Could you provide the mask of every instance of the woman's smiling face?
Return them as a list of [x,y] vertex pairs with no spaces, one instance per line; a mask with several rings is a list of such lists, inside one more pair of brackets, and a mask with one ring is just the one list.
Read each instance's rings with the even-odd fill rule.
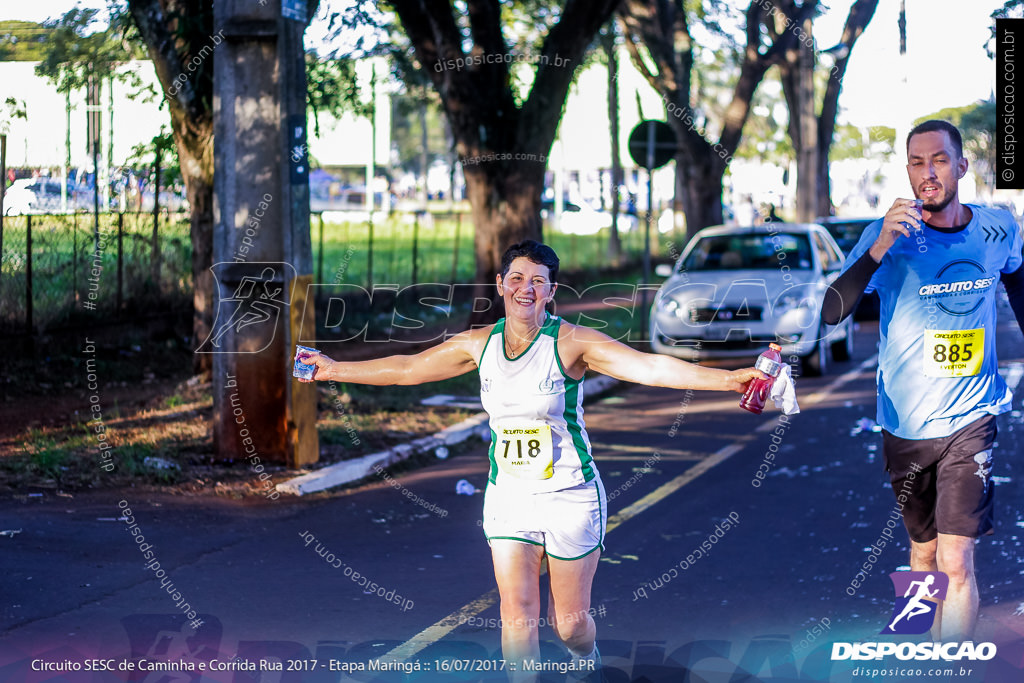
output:
[[545,306],[553,297],[557,285],[550,282],[550,272],[547,266],[535,263],[524,257],[518,257],[512,261],[505,276],[497,275],[496,282],[505,304],[506,315],[512,317],[537,319],[539,313],[543,312]]

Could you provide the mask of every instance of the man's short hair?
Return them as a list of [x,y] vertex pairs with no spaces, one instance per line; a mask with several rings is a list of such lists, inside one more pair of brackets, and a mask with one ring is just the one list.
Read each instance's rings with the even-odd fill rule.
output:
[[937,120],[933,119],[921,123],[914,127],[908,135],[906,142],[908,154],[911,139],[914,135],[930,132],[946,132],[956,151],[958,158],[963,158],[963,144],[961,134],[957,127],[945,120]]
[[549,270],[549,281],[553,283],[557,282],[557,278],[560,260],[554,250],[549,246],[533,240],[525,240],[509,247],[504,253],[501,260],[501,277],[505,278],[513,261],[517,258],[524,257],[535,264],[547,266]]

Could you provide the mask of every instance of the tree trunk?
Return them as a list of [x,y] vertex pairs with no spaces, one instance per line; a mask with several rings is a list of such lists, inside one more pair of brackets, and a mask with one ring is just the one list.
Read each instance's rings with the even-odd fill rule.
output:
[[[694,62],[693,43],[685,3],[669,0],[623,0],[618,10],[626,35],[625,43],[636,68],[661,95],[667,110],[667,120],[675,132],[679,147],[676,159],[676,207],[681,203],[685,214],[688,238],[704,227],[722,222],[721,194],[724,171],[740,143],[743,128],[749,115],[753,96],[767,69],[783,60],[800,40],[794,30],[775,31],[775,5],[752,0],[746,11],[746,46],[742,53],[740,73],[722,123],[722,132],[717,142],[705,137],[705,127],[697,120],[691,107],[692,70]],[[795,25],[800,25],[816,11],[817,0],[806,0],[789,16]],[[647,49],[647,57],[640,54],[641,44]],[[769,46],[764,44],[766,35],[773,39]]]
[[618,228],[618,220],[620,212],[620,189],[623,183],[623,170],[620,151],[619,90],[618,85],[619,67],[616,43],[615,22],[609,22],[606,35],[601,37],[608,60],[607,77],[607,98],[611,160],[611,194],[611,226],[607,254],[608,261],[617,268],[621,263],[622,257],[621,241]]
[[[173,135],[178,151],[182,176],[190,205],[193,282],[194,289],[193,348],[198,348],[207,338],[212,326],[213,314],[212,244],[213,240],[213,59],[217,58],[215,50],[200,60],[199,66],[191,71],[184,66],[202,50],[208,48],[213,34],[213,5],[203,0],[128,0],[129,11],[145,43],[161,86],[166,94]],[[212,355],[196,353],[193,357],[193,370],[197,375],[212,370]],[[190,21],[182,23],[182,17],[188,17]]]
[[[212,171],[213,137],[211,119],[208,137],[208,145],[205,163],[190,154],[182,155],[179,150],[180,166],[190,208],[190,230],[192,251],[193,293],[193,348],[197,348],[210,336],[214,315],[214,282],[211,268],[213,264],[213,233],[214,229],[213,208],[213,175]],[[193,357],[193,372],[198,375],[211,371],[213,355],[207,353],[195,353]]]
[[[193,294],[193,348],[197,349],[210,335],[214,316],[214,282],[211,269],[213,264],[213,233],[214,229],[213,210],[213,135],[211,118],[208,122],[208,131],[205,137],[198,137],[192,141],[200,150],[202,157],[198,158],[191,153],[191,149],[183,150],[183,143],[178,143],[181,172],[190,206],[190,233],[192,250]],[[196,375],[212,371],[212,355],[207,353],[196,353],[193,357],[193,370]]]
[[[798,222],[810,222],[814,220],[816,208],[819,152],[818,145],[817,118],[815,110],[814,85],[814,72],[816,56],[812,46],[801,42],[799,48],[796,97],[798,108],[797,113],[801,144],[797,152],[797,200],[796,213]],[[811,35],[812,20],[808,18],[804,23],[804,30],[807,35]]]
[[840,43],[846,47],[846,53],[837,57],[836,62],[830,72],[818,122],[817,198],[817,216],[830,216],[833,211],[831,195],[829,164],[829,156],[834,134],[836,120],[838,113],[838,101],[842,88],[842,83],[854,45],[872,19],[878,4],[878,0],[857,0],[850,8]]
[[[675,179],[675,194],[676,202],[686,219],[686,235],[687,241],[697,232],[706,227],[721,224],[723,220],[721,199],[722,195],[723,179],[726,164],[709,146],[681,145],[675,159],[676,168]],[[694,133],[675,116],[668,119],[679,141]]]
[[[154,298],[159,299],[161,295],[161,251],[159,239],[159,214],[160,198],[162,150],[159,142],[155,147],[154,170],[154,198],[151,255],[151,277],[154,289]],[[142,194],[140,190],[139,195],[141,205]]]
[[[513,243],[526,239],[541,239],[540,203],[546,160],[554,140],[573,75],[599,28],[610,18],[618,0],[566,1],[557,22],[549,29],[537,57],[533,83],[524,102],[514,93],[508,44],[503,34],[501,4],[495,0],[466,0],[466,24],[462,16],[456,17],[450,3],[424,3],[413,0],[392,0],[392,5],[425,73],[429,75],[441,99],[463,167],[475,225],[476,290],[496,303],[497,291],[493,285],[502,252]],[[469,320],[473,325],[497,318],[497,304],[488,311],[474,313]],[[469,56],[465,47],[471,41]]]
[[429,193],[428,182],[429,152],[427,122],[427,99],[425,91],[423,97],[419,104],[418,113],[420,126],[421,140],[420,160],[421,186],[419,193],[419,199],[422,204],[422,209],[426,211]]
[[538,169],[526,173],[521,166],[494,163],[474,165],[464,168],[467,196],[472,208],[471,213],[476,230],[474,249],[476,259],[475,298],[491,300],[491,306],[483,311],[483,304],[474,308],[470,318],[470,325],[480,325],[495,321],[502,315],[501,302],[495,287],[495,274],[500,273],[500,256],[512,244],[528,239],[542,239],[540,213],[544,179],[543,164],[533,164]]

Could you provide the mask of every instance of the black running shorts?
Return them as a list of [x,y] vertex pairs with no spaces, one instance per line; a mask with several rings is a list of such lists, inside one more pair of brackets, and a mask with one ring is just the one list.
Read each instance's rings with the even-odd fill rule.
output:
[[931,541],[940,533],[976,538],[993,532],[993,513],[992,450],[997,431],[995,416],[985,416],[947,437],[921,440],[903,439],[883,430],[883,454],[898,506],[902,505],[903,518],[911,540],[921,543]]

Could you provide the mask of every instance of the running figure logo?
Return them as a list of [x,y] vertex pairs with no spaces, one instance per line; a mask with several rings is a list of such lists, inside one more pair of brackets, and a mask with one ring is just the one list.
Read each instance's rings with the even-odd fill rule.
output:
[[926,572],[902,571],[889,574],[893,584],[896,598],[891,621],[880,633],[885,634],[923,634],[932,627],[938,603],[946,597],[948,586],[948,576],[942,572]]
[[242,336],[245,341],[234,353],[257,353],[269,347],[278,328],[282,313],[288,306],[284,293],[283,284],[294,278],[294,271],[289,264],[278,263],[268,264],[249,264],[251,273],[234,279],[224,269],[236,265],[231,263],[218,263],[211,269],[221,294],[213,327],[209,336],[198,349],[197,353],[228,353],[225,337],[230,334]]

